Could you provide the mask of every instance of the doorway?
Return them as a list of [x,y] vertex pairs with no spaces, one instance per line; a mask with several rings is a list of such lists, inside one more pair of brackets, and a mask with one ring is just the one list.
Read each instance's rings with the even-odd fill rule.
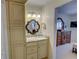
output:
[[[77,43],[77,1],[75,0],[76,1],[72,1],[62,6],[56,8],[55,10],[55,14],[56,28],[57,33],[55,34],[57,35],[56,40],[56,59],[65,59],[66,56],[66,59],[70,59],[68,58],[72,59],[71,58],[76,59],[77,57],[77,56],[75,53],[74,55],[72,51],[73,49],[73,44],[76,43]],[[74,25],[70,23],[73,23],[71,22],[76,23]],[[69,56],[70,54],[70,57]]]

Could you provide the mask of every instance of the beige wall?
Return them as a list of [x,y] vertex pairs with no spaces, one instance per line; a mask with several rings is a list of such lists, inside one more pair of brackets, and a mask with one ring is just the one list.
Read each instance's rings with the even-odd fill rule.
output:
[[55,8],[67,3],[68,2],[72,1],[70,0],[55,0],[53,1],[44,7],[43,12],[43,20],[42,21],[46,23],[46,27],[47,27],[46,31],[47,32],[43,33],[49,35],[50,39],[50,46],[49,55],[49,59],[56,59],[56,35],[55,22]]

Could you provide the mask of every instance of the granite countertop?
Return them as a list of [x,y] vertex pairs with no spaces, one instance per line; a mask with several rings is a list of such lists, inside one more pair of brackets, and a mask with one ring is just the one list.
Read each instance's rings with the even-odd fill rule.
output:
[[31,42],[36,41],[43,40],[47,39],[47,37],[26,37],[26,42]]

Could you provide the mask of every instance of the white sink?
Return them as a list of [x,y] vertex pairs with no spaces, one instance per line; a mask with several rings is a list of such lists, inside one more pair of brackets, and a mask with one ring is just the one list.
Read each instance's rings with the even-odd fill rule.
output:
[[44,40],[48,38],[46,37],[26,37],[26,42],[30,42],[35,41]]

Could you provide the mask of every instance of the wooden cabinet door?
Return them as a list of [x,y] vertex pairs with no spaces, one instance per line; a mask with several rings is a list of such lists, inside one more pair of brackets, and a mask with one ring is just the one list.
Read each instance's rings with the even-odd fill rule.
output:
[[10,23],[9,27],[10,25],[10,29],[11,29],[14,30],[12,29],[23,28],[24,30],[25,21],[25,17],[24,13],[25,15],[24,10],[24,4],[16,3],[12,2],[8,3],[11,5],[9,5],[10,9],[9,7],[10,18],[9,23]]
[[[43,42],[41,41],[39,42],[38,43],[38,59],[41,59],[47,57],[47,55],[48,53],[47,54],[48,49],[48,45],[46,41],[46,44],[44,40]],[[43,43],[44,41],[44,45]]]
[[26,59],[26,55],[24,54],[26,54],[26,50],[24,49],[26,49],[25,44],[25,28],[24,30],[25,22],[25,17],[24,13],[25,9],[24,11],[24,5],[20,3],[14,2],[9,2],[8,6],[9,10],[8,9],[9,17],[9,28],[10,38],[9,42],[10,40],[10,47],[11,51],[10,49],[11,56],[10,54],[11,58],[12,59]]
[[26,53],[27,58],[25,59],[37,59],[37,42],[36,41],[34,42],[28,42],[26,46],[26,50],[27,54]]
[[26,3],[24,2],[28,0],[26,0],[10,0],[13,1],[21,3]]
[[27,59],[37,59],[37,53],[33,53],[35,54],[27,55]]
[[34,45],[27,47],[27,55],[28,55],[32,54],[37,53],[37,46],[32,46]]
[[12,46],[12,59],[26,59],[25,46],[21,44],[17,44],[17,45]]

